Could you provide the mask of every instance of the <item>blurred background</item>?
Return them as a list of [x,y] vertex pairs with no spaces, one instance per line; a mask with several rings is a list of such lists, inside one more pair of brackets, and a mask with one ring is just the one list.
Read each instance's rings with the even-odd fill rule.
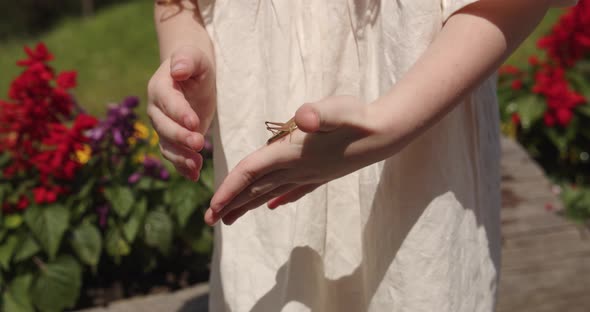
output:
[[153,2],[146,0],[70,0],[58,1],[36,0],[24,0],[20,1],[0,1],[0,94],[5,95],[12,79],[22,70],[14,65],[17,60],[23,58],[23,46],[44,42],[56,57],[52,65],[56,68],[64,70],[70,69],[78,71],[79,86],[73,92],[78,102],[91,113],[99,114],[106,112],[106,103],[118,101],[128,95],[133,94],[141,97],[141,103],[145,105],[147,82],[159,64],[159,58],[155,30],[153,24]]
[[[145,119],[146,84],[159,63],[156,36],[152,20],[153,0],[22,0],[0,2],[0,234],[0,311],[55,311],[89,309],[93,311],[206,311],[208,270],[212,234],[201,218],[213,190],[211,144],[204,150],[205,168],[197,185],[176,175],[168,163],[162,161],[157,150],[158,138]],[[582,0],[576,9],[552,9],[537,29],[500,69],[498,91],[503,138],[502,177],[503,206],[502,213],[503,259],[498,311],[590,311],[590,246],[588,229],[590,217],[590,110],[587,105],[590,100],[590,0]]]

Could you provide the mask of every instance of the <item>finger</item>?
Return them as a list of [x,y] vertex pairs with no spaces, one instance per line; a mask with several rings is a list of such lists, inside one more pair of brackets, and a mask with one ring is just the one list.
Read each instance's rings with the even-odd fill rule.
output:
[[219,213],[220,215],[224,215],[228,213],[234,209],[242,206],[251,201],[256,199],[261,196],[277,188],[286,183],[282,182],[285,180],[284,173],[285,170],[278,170],[264,176],[248,186],[241,192],[237,195],[226,205],[223,208]]
[[299,129],[305,132],[310,133],[320,131],[324,132],[331,131],[346,124],[354,124],[362,118],[365,118],[366,105],[361,105],[356,98],[349,96],[333,96],[314,103],[304,103],[296,112],[295,117],[295,121]]
[[157,107],[153,105],[148,105],[148,115],[156,131],[160,137],[171,142],[185,146],[188,148],[198,152],[204,147],[204,138],[202,134],[196,132],[192,132],[178,124],[167,116]]
[[171,77],[177,81],[184,81],[193,78],[197,80],[203,80],[205,75],[209,74],[209,69],[213,67],[206,54],[199,48],[195,46],[183,46],[174,52],[171,58],[170,69]]
[[198,179],[200,175],[200,174],[197,170],[196,172],[181,164],[173,164],[178,173],[180,174],[187,179],[191,180],[196,182]]
[[240,207],[235,209],[231,212],[231,216],[229,215],[221,217],[221,218],[226,225],[231,225],[239,218],[249,211],[257,208],[263,205],[269,200],[274,197],[279,196],[296,188],[298,186],[295,184],[285,184],[275,189],[270,192],[255,199]]
[[203,163],[203,159],[202,155],[184,147],[170,142],[164,139],[160,141],[160,148],[163,156],[174,164],[178,171],[186,177],[192,180],[197,180],[199,176],[199,173]]
[[297,201],[314,190],[318,188],[321,184],[308,184],[299,187],[279,196],[272,199],[268,202],[268,208],[273,209],[285,204]]
[[184,127],[192,131],[198,131],[200,124],[200,120],[196,113],[187,100],[180,85],[168,77],[163,77],[157,74],[150,81],[148,85],[148,92],[150,100],[150,105],[155,105],[168,117]]
[[223,222],[227,225],[231,225],[238,219],[247,213],[250,210],[242,209],[238,209],[234,211],[231,211],[228,215],[223,218]]
[[281,159],[285,153],[279,148],[271,146],[265,146],[260,149],[241,161],[226,177],[217,190],[211,200],[210,208],[215,212],[218,213],[227,205],[239,194],[247,187],[265,175],[275,170],[283,169],[287,159]]

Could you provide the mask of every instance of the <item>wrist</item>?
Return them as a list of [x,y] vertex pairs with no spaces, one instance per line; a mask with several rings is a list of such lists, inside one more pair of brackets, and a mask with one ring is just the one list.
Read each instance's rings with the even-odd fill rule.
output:
[[405,106],[399,101],[402,99],[395,99],[390,94],[379,98],[367,106],[367,119],[379,147],[380,158],[384,159],[392,156],[398,152],[414,138],[417,132],[416,120],[413,119],[417,116],[413,116],[401,107]]

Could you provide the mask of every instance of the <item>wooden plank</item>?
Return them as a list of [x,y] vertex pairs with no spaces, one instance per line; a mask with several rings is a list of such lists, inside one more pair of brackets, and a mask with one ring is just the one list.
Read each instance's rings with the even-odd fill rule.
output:
[[501,232],[504,239],[519,236],[534,235],[555,229],[556,228],[568,227],[572,225],[571,221],[565,220],[564,218],[551,214],[534,214],[528,215],[522,214],[517,217],[509,219],[507,218],[501,218],[502,224]]
[[501,213],[503,244],[498,303],[497,310],[502,312],[523,311],[547,312],[552,311],[565,312],[590,311],[590,297],[587,293],[590,289],[590,231],[564,218],[553,211],[547,211],[546,203],[558,209],[562,208],[557,196],[551,192],[551,184],[544,175],[540,167],[527,155],[525,150],[513,141],[505,138],[502,141],[502,173],[503,207]]

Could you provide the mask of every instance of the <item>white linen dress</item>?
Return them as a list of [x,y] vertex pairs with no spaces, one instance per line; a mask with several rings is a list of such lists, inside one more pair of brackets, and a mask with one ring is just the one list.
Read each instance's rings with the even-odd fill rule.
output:
[[[499,117],[495,93],[495,76],[491,76],[438,123],[396,155],[321,186],[298,201],[272,211],[263,206],[248,213],[231,226],[217,224],[210,285],[210,311],[317,311],[321,312],[342,311],[494,311],[500,266],[500,228]],[[415,62],[433,40],[451,14],[475,0],[199,0],[201,13],[215,47],[218,81],[218,114],[212,125],[216,188],[237,163],[265,143],[270,134],[264,127],[264,121],[287,121],[301,104],[333,95],[354,95],[369,103],[387,92]]]

